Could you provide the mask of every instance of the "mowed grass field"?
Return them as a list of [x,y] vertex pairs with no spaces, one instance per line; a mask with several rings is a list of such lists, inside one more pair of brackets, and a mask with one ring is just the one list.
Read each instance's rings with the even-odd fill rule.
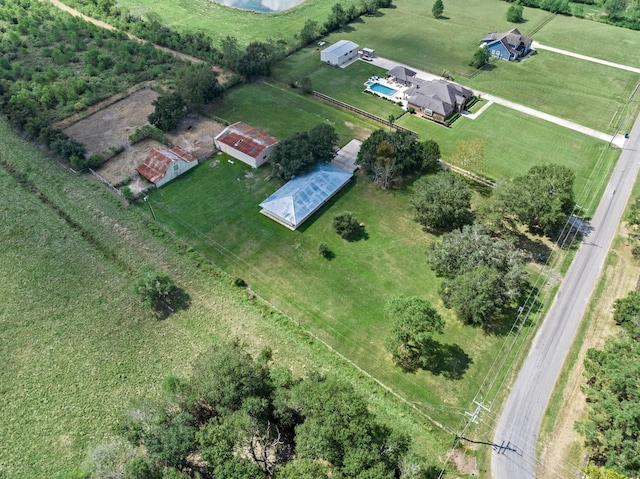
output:
[[[234,276],[245,280],[251,288],[307,329],[411,402],[416,402],[433,418],[453,428],[457,425],[460,413],[470,402],[504,338],[461,324],[450,311],[444,309],[437,292],[441,279],[435,277],[427,262],[426,250],[433,237],[426,234],[412,218],[408,205],[410,190],[384,191],[360,176],[298,230],[293,232],[259,213],[258,205],[279,186],[272,181],[265,181],[269,167],[255,171],[240,162],[229,164],[227,155],[221,154],[149,195],[159,221]],[[436,305],[447,321],[445,332],[436,339],[448,347],[433,370],[407,374],[394,367],[382,344],[389,328],[382,314],[385,301],[398,294],[421,296]],[[367,238],[352,242],[343,241],[332,229],[332,215],[345,210],[353,211],[366,226]],[[335,256],[329,261],[318,254],[319,242],[327,243]],[[449,379],[447,373],[460,378]]]
[[[458,81],[467,86],[512,100],[611,134],[627,118],[635,117],[640,107],[640,101],[629,105],[629,98],[640,78],[637,73],[619,70],[545,51],[521,63],[495,62],[495,66],[470,81],[464,76],[472,72],[468,63],[481,38],[491,31],[498,32],[517,27],[525,35],[552,18],[533,38],[549,45],[637,67],[640,63],[640,33],[583,19],[555,17],[543,10],[524,8],[525,23],[516,25],[506,21],[505,15],[509,3],[484,0],[451,0],[445,4],[444,19],[434,19],[431,13],[432,4],[418,0],[404,0],[390,9],[381,9],[379,15],[362,17],[344,30],[330,35],[327,40],[332,42],[345,38],[367,47],[375,49],[378,55],[436,74],[448,71]],[[199,29],[213,35],[233,35],[246,42],[248,31],[251,39],[289,38],[301,29],[307,18],[323,23],[330,9],[329,2],[308,0],[299,7],[276,14],[260,14],[222,7],[214,2],[201,0],[186,2],[131,2],[130,7],[142,11],[154,11],[176,28]]]
[[[421,140],[433,139],[439,143],[443,160],[450,161],[460,143],[471,140],[481,140],[485,146],[484,161],[472,168],[476,173],[497,181],[525,174],[532,166],[550,162],[562,164],[573,169],[576,175],[575,194],[580,204],[595,206],[604,186],[603,178],[608,178],[620,151],[599,140],[493,103],[477,119],[459,118],[450,129],[407,113],[397,120],[397,124],[416,132]],[[328,122],[334,126],[340,137],[339,144],[344,145],[352,138],[365,139],[373,129],[386,128],[382,124],[371,121],[302,94],[300,90],[287,87],[284,83],[259,83],[236,88],[212,109],[219,116],[231,122],[242,120],[265,130],[282,139],[295,131],[306,130],[321,122]],[[375,96],[363,93],[363,84],[371,75],[380,74],[384,71],[366,62],[357,62],[342,70],[321,65],[314,69],[310,61],[300,62],[298,72],[311,78],[314,89],[377,115],[384,119],[402,112],[397,105]],[[282,73],[278,72],[275,79],[281,79]]]
[[[141,17],[151,13],[159,15],[162,23],[178,30],[205,32],[218,43],[229,35],[238,39],[241,44],[245,45],[253,41],[279,40],[292,41],[301,30],[307,19],[313,19],[321,25],[330,17],[332,7],[336,2],[329,2],[325,0],[306,0],[298,6],[285,11],[272,13],[260,13],[223,6],[211,0],[192,0],[177,2],[169,0],[124,0],[118,3]],[[359,6],[359,0],[340,0],[345,10],[352,5]]]
[[[4,122],[0,122],[0,161],[16,170],[13,176],[0,166],[0,281],[0,329],[1,390],[0,413],[0,476],[4,479],[30,479],[53,478],[81,463],[89,450],[114,437],[113,427],[132,403],[161,396],[161,380],[169,374],[187,374],[195,357],[217,337],[241,336],[255,354],[263,346],[273,347],[275,362],[291,366],[298,375],[317,368],[342,376],[370,401],[371,409],[389,424],[409,432],[417,440],[417,448],[437,466],[446,449],[449,438],[417,412],[405,405],[300,329],[287,318],[274,312],[258,300],[248,301],[245,290],[233,286],[230,278],[144,220],[136,208],[127,208],[89,178],[73,176],[12,132]],[[191,297],[191,307],[161,321],[140,307],[130,285],[142,268],[149,265],[165,269]],[[34,190],[29,192],[16,179],[25,180]],[[68,217],[68,222],[57,212],[61,209]]]
[[474,170],[479,174],[496,181],[523,175],[533,166],[549,162],[565,165],[573,170],[576,176],[574,187],[576,200],[582,205],[591,205],[595,208],[608,178],[620,154],[620,149],[610,148],[608,144],[582,134],[518,112],[494,103],[481,113],[476,119],[460,118],[448,129],[413,115],[404,115],[397,123],[418,133],[421,138],[432,138],[440,144],[443,160],[455,163],[455,151],[460,143],[472,140],[481,140],[485,146],[484,159]]
[[231,90],[211,107],[211,111],[216,115],[230,122],[243,121],[263,130],[279,138],[285,138],[296,132],[308,130],[320,123],[328,123],[334,127],[339,137],[340,146],[355,138],[366,139],[374,129],[379,128],[381,124],[303,94],[300,89],[293,89],[284,84],[269,82],[261,82],[241,86]]

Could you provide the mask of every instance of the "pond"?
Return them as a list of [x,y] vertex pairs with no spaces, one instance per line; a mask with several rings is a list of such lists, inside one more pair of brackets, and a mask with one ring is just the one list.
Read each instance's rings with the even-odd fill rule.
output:
[[260,12],[277,12],[289,9],[304,2],[304,0],[215,0],[216,2],[225,6]]

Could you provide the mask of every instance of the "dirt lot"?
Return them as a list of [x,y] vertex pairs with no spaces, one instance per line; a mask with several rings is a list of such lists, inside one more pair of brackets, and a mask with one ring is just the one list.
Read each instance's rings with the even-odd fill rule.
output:
[[[137,178],[136,167],[143,162],[149,151],[154,147],[161,147],[161,143],[151,140],[144,140],[132,146],[128,144],[128,136],[138,128],[148,123],[147,117],[153,110],[152,102],[159,94],[148,88],[144,88],[78,121],[65,129],[65,133],[86,145],[88,156],[105,151],[111,146],[125,145],[125,151],[109,160],[96,171],[111,184],[116,184],[130,177],[134,180],[130,186],[135,194],[151,185],[145,180]],[[177,129],[171,133],[166,135],[173,146],[179,146],[201,159],[210,156],[214,150],[213,139],[225,126],[196,114],[190,114],[182,119]]]
[[158,97],[158,93],[149,88],[144,88],[100,110],[73,124],[64,130],[66,134],[86,145],[88,156],[107,150],[111,146],[117,146],[128,142],[128,136],[138,128],[148,123],[147,116],[155,110],[151,103]]
[[[224,129],[224,125],[195,114],[190,114],[182,120],[175,131],[166,135],[172,145],[179,146],[201,159],[209,156],[214,152],[213,138]],[[117,184],[128,177],[132,178],[131,190],[135,194],[152,185],[144,179],[140,179],[135,170],[136,166],[142,163],[150,150],[155,147],[164,146],[155,140],[144,140],[134,145],[126,148],[125,151],[114,157],[101,166],[97,171],[101,176],[113,184]]]

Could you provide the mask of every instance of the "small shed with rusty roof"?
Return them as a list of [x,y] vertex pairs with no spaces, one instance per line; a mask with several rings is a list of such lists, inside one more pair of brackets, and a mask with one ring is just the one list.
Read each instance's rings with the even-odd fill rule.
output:
[[136,171],[158,187],[163,185],[197,165],[198,161],[196,157],[178,146],[169,149],[165,148],[154,148],[150,150],[143,164],[136,167]]
[[236,122],[226,128],[215,137],[214,141],[217,148],[235,158],[255,168],[260,166],[267,161],[270,154],[273,148],[280,140],[262,131],[242,122]]

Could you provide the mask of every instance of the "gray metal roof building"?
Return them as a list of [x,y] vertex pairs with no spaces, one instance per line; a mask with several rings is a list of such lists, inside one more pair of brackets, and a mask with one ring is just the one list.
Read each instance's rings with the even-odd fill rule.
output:
[[260,212],[290,229],[295,230],[299,226],[347,184],[353,175],[345,170],[329,164],[320,164],[308,173],[292,179],[259,205],[262,209]]

